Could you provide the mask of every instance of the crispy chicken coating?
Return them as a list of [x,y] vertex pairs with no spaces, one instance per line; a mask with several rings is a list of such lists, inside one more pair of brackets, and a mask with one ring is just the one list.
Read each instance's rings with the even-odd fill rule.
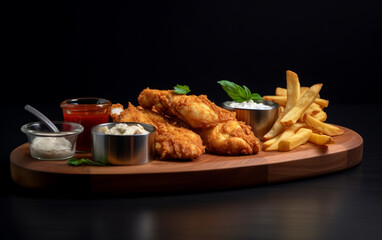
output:
[[226,110],[217,106],[204,95],[197,96],[195,95],[183,95],[174,93],[172,90],[160,90],[145,88],[140,94],[138,98],[139,104],[146,109],[152,109],[153,107],[162,114],[179,118],[188,124],[193,128],[199,129],[200,128],[207,128],[215,126],[220,123],[230,120],[235,120],[235,113]]
[[199,133],[202,138],[204,143],[206,146],[206,151],[209,153],[213,153],[223,155],[248,155],[258,153],[261,147],[259,139],[257,138],[251,130],[251,127],[247,125],[243,122],[235,120],[231,120],[219,124],[213,127],[206,129],[200,129]]
[[179,118],[190,125],[193,129],[199,133],[202,139],[208,153],[227,155],[237,155],[256,154],[260,149],[260,141],[251,130],[251,127],[242,122],[236,120],[235,113],[229,111],[217,106],[204,95],[197,96],[193,95],[180,95],[171,90],[159,90],[147,88],[140,93],[138,100],[140,104],[143,108],[150,109],[154,108],[160,113]]
[[139,122],[152,125],[156,127],[156,145],[155,145],[157,156],[161,159],[195,159],[205,152],[205,147],[203,144],[200,136],[184,126],[188,126],[178,120],[172,120],[150,110],[134,107],[130,102],[128,108],[124,109],[121,104],[112,104],[110,115],[114,122]]

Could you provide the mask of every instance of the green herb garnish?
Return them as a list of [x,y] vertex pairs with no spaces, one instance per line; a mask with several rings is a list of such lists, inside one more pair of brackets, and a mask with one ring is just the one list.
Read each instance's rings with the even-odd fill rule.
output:
[[251,100],[255,101],[262,100],[262,98],[260,94],[256,93],[251,93],[251,91],[244,84],[242,88],[240,85],[234,83],[227,80],[222,80],[217,82],[222,86],[223,90],[227,93],[232,100],[236,102],[242,102]]
[[189,86],[185,85],[181,85],[177,84],[178,85],[174,86],[174,92],[178,94],[186,94],[190,92]]
[[68,160],[68,164],[72,166],[90,165],[93,166],[107,166],[108,164],[100,162],[93,161],[89,159],[83,158],[80,159],[72,158]]

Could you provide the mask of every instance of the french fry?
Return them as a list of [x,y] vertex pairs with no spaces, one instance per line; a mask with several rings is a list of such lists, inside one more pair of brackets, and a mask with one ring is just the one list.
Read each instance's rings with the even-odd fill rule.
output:
[[264,135],[263,139],[268,140],[273,138],[282,132],[284,128],[281,124],[280,122],[281,118],[291,109],[292,109],[294,105],[298,102],[300,93],[300,83],[297,74],[293,72],[288,70],[287,72],[286,70],[287,88],[287,102],[285,108],[283,112],[278,118],[275,122],[271,129],[268,133]]
[[301,145],[306,143],[310,138],[312,134],[312,130],[310,129],[305,128],[301,128],[292,136],[287,138],[280,141],[278,147],[279,150],[282,151],[289,151],[294,149]]
[[326,112],[322,111],[321,111],[319,112],[318,112],[312,115],[311,116],[318,120],[322,122],[325,122],[327,118],[327,116]]
[[286,88],[276,87],[275,94],[277,96],[287,96],[287,90]]
[[321,98],[317,98],[315,101],[315,103],[319,105],[323,108],[324,108],[328,107],[329,103],[329,100],[326,100]]
[[317,104],[313,102],[304,113],[304,114],[300,116],[299,121],[303,122],[304,115],[307,114],[312,115],[317,113],[321,111],[322,111],[321,107]]
[[297,122],[297,121],[300,117],[312,103],[313,103],[322,87],[322,84],[315,84],[303,95],[293,107],[292,109],[291,109],[281,118],[280,123],[283,127],[288,127],[292,125]]
[[285,107],[287,103],[287,97],[285,96],[278,96],[268,95],[264,95],[266,96],[261,97],[265,100],[274,102],[280,105],[281,106]]
[[[287,96],[283,95],[267,95],[263,96],[264,100],[271,101],[278,103],[280,105],[285,106],[287,101]],[[329,103],[329,100],[324,99],[320,98],[317,97],[314,101],[314,103],[318,105],[322,108],[328,107]],[[302,96],[301,93],[300,96]]]
[[[283,131],[284,128],[283,127],[280,122],[280,118],[285,114],[281,114],[275,122],[270,131],[263,136],[263,140],[268,140],[273,138]],[[285,108],[284,111],[283,113],[285,113]]]
[[278,115],[280,115],[284,112],[285,108],[286,107],[280,106],[279,105],[278,111]]
[[[287,89],[281,87],[277,87],[275,91],[275,95],[278,96],[287,96]],[[310,87],[300,87],[300,95],[302,96],[309,88]]]
[[[300,96],[304,95],[309,89],[309,87],[301,87],[300,90]],[[318,94],[317,98],[319,96]]]
[[314,101],[308,109],[311,111],[309,113],[310,115],[315,114],[322,111],[322,108],[316,103]]
[[310,136],[309,142],[311,142],[317,145],[324,145],[330,143],[331,143],[333,142],[333,138],[331,136],[325,135],[314,133],[312,133],[311,138]]
[[[283,131],[280,135],[276,137],[277,138],[274,142],[274,143],[269,146],[270,147],[265,148],[265,151],[275,151],[279,149],[279,144],[282,140],[290,137],[294,135],[298,130],[307,125],[304,123],[296,123]],[[276,138],[270,139],[272,140],[275,139]],[[268,141],[270,141],[269,139]],[[264,147],[262,148],[264,149]]]
[[286,109],[284,110],[288,111],[297,103],[300,97],[300,84],[299,79],[297,74],[289,70],[286,71],[287,87],[287,102]]
[[264,142],[263,141],[262,148],[264,150],[276,142],[281,135],[279,135],[275,137]]
[[324,145],[333,142],[333,136],[339,135],[345,132],[341,129],[325,122],[327,118],[327,114],[323,109],[329,106],[329,100],[320,98],[319,93],[323,85],[321,84],[316,84],[310,87],[301,87],[297,74],[289,70],[286,71],[287,83],[287,88],[277,87],[274,96],[270,95],[262,97],[266,100],[276,102],[280,105],[278,112],[279,116],[272,128],[262,139],[266,140],[263,144],[263,151],[289,151],[309,141],[318,145]]
[[[286,89],[284,88],[277,87],[276,90],[276,95],[267,95],[262,98],[266,98],[265,100],[277,102],[280,105],[284,105],[284,107],[287,100],[286,91]],[[319,95],[318,95],[314,102],[314,103],[318,104],[321,108],[325,108],[328,107],[329,103],[329,100],[319,98]],[[307,91],[303,90],[301,91],[300,92],[300,96],[305,95],[303,94]],[[306,87],[303,88],[306,89]]]
[[305,123],[310,127],[320,132],[321,133],[331,136],[334,136],[343,134],[344,132],[343,130],[333,125],[326,123],[324,123],[313,117],[309,115],[305,115],[304,120]]

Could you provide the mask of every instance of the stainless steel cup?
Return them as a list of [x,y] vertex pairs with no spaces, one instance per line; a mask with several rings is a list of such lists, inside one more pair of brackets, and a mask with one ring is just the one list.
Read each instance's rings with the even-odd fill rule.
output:
[[149,133],[133,135],[111,135],[100,132],[100,129],[105,126],[110,128],[119,123],[114,122],[112,123],[105,123],[94,126],[91,131],[92,137],[92,148],[93,160],[114,165],[137,165],[146,164],[155,158],[155,132],[156,130],[154,126],[148,124],[132,122],[126,122],[126,124],[138,124],[142,125],[144,129],[148,131]]
[[258,101],[273,108],[267,110],[261,109],[253,109],[233,108],[228,106],[226,101],[223,103],[223,107],[227,109],[236,113],[237,120],[242,121],[251,126],[253,132],[254,132],[255,136],[261,139],[272,127],[274,123],[278,117],[278,109],[279,105],[273,102],[264,100]]

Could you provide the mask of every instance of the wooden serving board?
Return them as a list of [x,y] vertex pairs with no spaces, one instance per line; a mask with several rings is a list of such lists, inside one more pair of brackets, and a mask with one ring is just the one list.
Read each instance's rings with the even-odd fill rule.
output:
[[[332,173],[354,167],[362,161],[363,147],[363,138],[355,132],[347,128],[338,126],[344,130],[344,134],[334,137],[334,143],[324,146],[319,146],[309,143],[288,152],[266,152],[262,151],[255,155],[243,156],[224,156],[204,154],[197,159],[190,161],[165,161],[155,160],[145,165],[135,166],[82,166],[76,167],[68,165],[66,161],[43,161],[34,159],[30,155],[28,142],[19,146],[10,155],[11,174],[14,181],[25,188],[65,191],[78,190],[82,192],[101,193],[139,193],[203,191],[247,187],[287,181]],[[90,157],[90,154],[75,156],[78,157]]]

